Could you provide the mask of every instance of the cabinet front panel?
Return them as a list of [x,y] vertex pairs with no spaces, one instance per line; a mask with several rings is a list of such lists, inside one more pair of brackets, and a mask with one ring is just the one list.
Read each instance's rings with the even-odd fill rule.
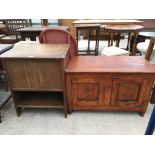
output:
[[118,101],[138,101],[138,96],[140,89],[141,85],[136,83],[134,84],[135,83],[131,84],[123,83],[119,83],[117,87],[118,87],[116,99]]
[[54,60],[48,61],[50,60],[30,60],[32,61],[24,60],[9,60],[6,62],[6,66],[8,74],[9,83],[11,84],[11,88],[14,89],[18,88],[29,89],[62,89],[62,86],[61,65],[59,61]]
[[80,83],[77,85],[77,88],[78,92],[77,96],[79,100],[87,100],[85,101],[89,100],[87,101],[91,100],[89,101],[94,101],[98,100],[99,88],[98,84],[94,83],[82,83],[84,84]]
[[136,79],[114,79],[113,86],[112,99],[111,104],[115,106],[122,107],[124,106],[133,107],[141,106],[143,103],[142,104],[143,95],[145,87],[146,84],[147,86],[147,82],[143,79],[138,78]]
[[72,105],[76,107],[76,106],[87,107],[91,108],[92,107],[97,107],[109,105],[110,101],[110,90],[109,86],[110,84],[110,80],[106,79],[88,78],[83,79],[77,78],[73,78],[72,81]]

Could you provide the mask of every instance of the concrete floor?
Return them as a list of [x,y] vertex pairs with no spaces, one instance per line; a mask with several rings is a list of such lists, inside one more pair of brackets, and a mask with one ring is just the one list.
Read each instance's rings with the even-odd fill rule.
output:
[[25,109],[20,117],[17,117],[15,112],[14,105],[11,99],[3,108],[1,111],[2,117],[2,122],[0,125],[0,135],[61,135],[84,135],[88,134],[95,135],[144,135],[145,131],[151,112],[154,106],[150,104],[144,117],[140,117],[137,113],[121,112],[109,112],[87,111],[75,111],[65,119],[64,115],[62,110],[57,110],[35,109]]

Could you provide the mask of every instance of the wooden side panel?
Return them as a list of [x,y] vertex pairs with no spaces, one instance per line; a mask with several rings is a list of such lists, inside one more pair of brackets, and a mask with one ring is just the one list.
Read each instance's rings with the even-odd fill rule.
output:
[[10,84],[12,89],[22,88],[23,89],[39,89],[43,90],[46,89],[46,90],[51,89],[62,89],[61,63],[57,60],[14,60],[7,60],[6,63],[5,62],[8,74],[9,85]]

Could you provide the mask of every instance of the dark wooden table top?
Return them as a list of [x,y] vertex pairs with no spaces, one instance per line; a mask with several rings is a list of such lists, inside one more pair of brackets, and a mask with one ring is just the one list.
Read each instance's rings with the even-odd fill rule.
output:
[[37,42],[25,42],[24,41],[17,43],[14,47],[14,48],[0,55],[0,58],[22,58],[31,59],[29,58],[38,59],[46,59],[44,58],[51,59],[58,59],[56,58],[63,59],[65,57],[67,52],[68,52],[69,48],[69,44],[41,44]]
[[21,28],[16,30],[18,32],[40,32],[44,30],[45,29],[49,29],[54,28],[55,29],[56,28],[65,30],[69,30],[69,26],[60,26],[55,25],[51,26],[33,26]]
[[113,25],[117,25],[115,24],[120,25],[129,24],[127,25],[131,24],[134,24],[143,25],[143,21],[135,20],[107,20],[101,19],[97,19],[95,20],[77,20],[72,23],[73,24],[102,24]]
[[138,56],[112,56],[108,57],[102,56],[80,56],[76,57],[73,57],[69,62],[66,71],[68,73],[148,73],[152,74],[151,73],[155,74],[155,67],[150,64],[145,58]]
[[10,49],[15,45],[11,44],[0,44],[0,54],[1,54]]

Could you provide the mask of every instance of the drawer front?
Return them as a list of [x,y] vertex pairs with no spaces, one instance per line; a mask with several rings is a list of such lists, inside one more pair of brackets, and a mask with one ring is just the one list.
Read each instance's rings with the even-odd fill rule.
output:
[[61,65],[59,61],[53,60],[13,60],[10,60],[6,61],[6,66],[8,74],[9,84],[10,84],[12,89],[21,89],[19,88],[28,89],[62,89],[62,80]]

